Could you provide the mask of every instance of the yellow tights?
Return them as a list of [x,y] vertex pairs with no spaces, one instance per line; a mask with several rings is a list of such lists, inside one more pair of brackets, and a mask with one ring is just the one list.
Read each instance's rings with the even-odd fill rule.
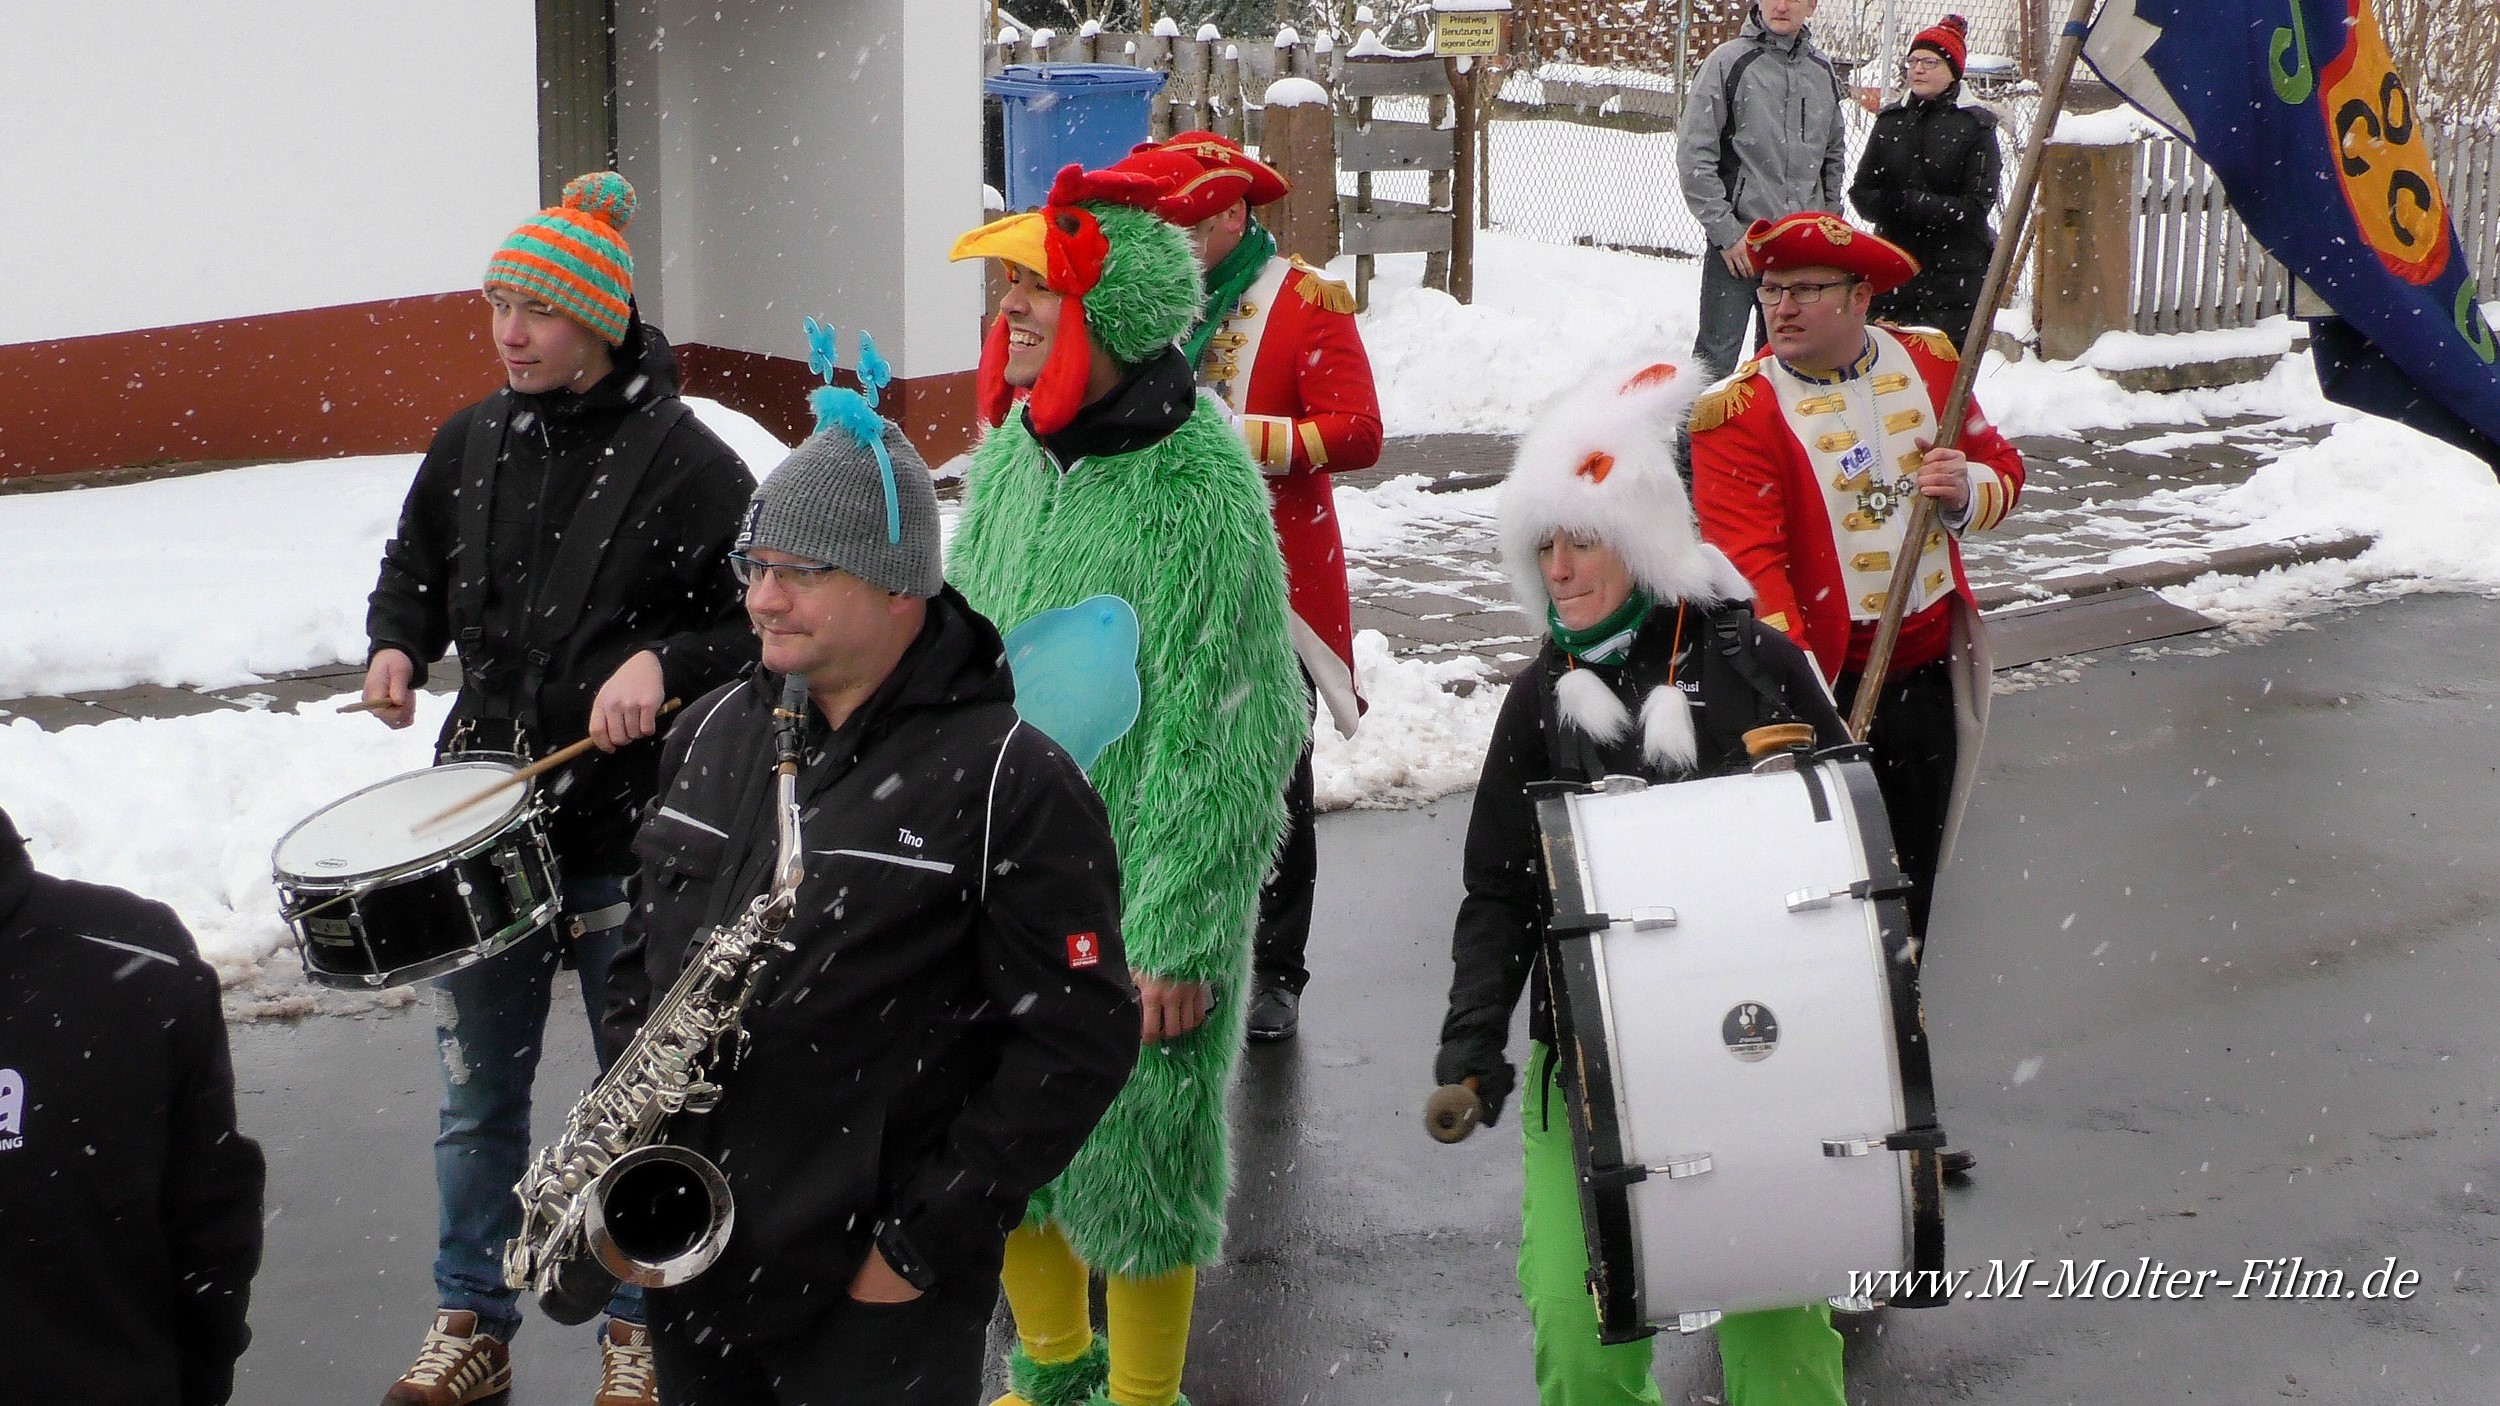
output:
[[[1107,1276],[1106,1302],[1109,1372],[1105,1393],[1114,1406],[1171,1406],[1179,1399],[1195,1290],[1195,1267],[1185,1266],[1153,1279]],[[1008,1238],[1001,1277],[1023,1351],[1039,1364],[1073,1361],[1089,1349],[1093,1340],[1088,1299],[1089,1272],[1055,1224],[1019,1227]]]

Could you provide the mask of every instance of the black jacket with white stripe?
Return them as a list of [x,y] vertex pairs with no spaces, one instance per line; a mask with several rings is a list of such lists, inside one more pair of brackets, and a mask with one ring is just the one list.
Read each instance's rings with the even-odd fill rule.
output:
[[[736,1198],[736,1226],[719,1264],[670,1295],[729,1334],[764,1339],[800,1331],[843,1293],[874,1241],[909,1279],[979,1284],[996,1274],[1005,1234],[1021,1220],[1028,1196],[1062,1171],[1125,1081],[1138,1051],[1139,1011],[1118,935],[1120,870],[1105,810],[1084,774],[1062,749],[1017,717],[999,633],[950,587],[930,605],[926,626],[880,689],[837,731],[812,711],[800,784],[807,870],[785,952],[772,955],[744,1022],[749,1041],[717,1079],[725,1093],[711,1114],[677,1116],[667,1135],[719,1162]],[[780,679],[759,669],[690,707],[666,743],[657,798],[634,842],[640,864],[628,949],[611,979],[610,1029],[626,1037],[678,976],[691,943],[709,928],[734,922],[766,884],[773,857],[771,714]]]
[[245,1310],[261,1251],[264,1165],[260,1147],[237,1131],[233,1079],[215,975],[172,910],[119,890],[38,875],[7,815],[0,812],[0,1333],[10,1345],[0,1356],[0,1396],[12,1401],[90,1403],[94,1406],[216,1406],[231,1395],[234,1366],[250,1339]]

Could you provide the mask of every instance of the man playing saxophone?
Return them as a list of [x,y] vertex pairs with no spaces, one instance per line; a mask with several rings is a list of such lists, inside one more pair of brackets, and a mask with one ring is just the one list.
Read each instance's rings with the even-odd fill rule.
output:
[[717,1089],[668,1121],[666,1139],[717,1164],[735,1210],[716,1264],[648,1297],[659,1393],[675,1406],[763,1403],[975,1403],[1004,1242],[1032,1191],[1060,1172],[1128,1077],[1142,1022],[1118,935],[1120,871],[1104,807],[1073,759],[1017,715],[1000,634],[941,579],[938,507],[926,468],[905,437],[848,392],[819,392],[820,426],[758,489],[734,562],[762,648],[761,667],[688,708],[662,756],[658,797],[634,842],[639,886],[606,1020],[618,1038],[673,1018],[667,997],[693,950],[773,886],[778,857],[773,730],[785,678],[806,680],[796,793],[804,873],[779,947],[767,946],[735,1033],[703,1075]]

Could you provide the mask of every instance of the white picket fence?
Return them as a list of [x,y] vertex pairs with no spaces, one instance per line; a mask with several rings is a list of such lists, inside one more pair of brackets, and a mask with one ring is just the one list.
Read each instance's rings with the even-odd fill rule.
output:
[[[2183,142],[2167,137],[2140,142],[2134,233],[2134,331],[2150,334],[2240,328],[2290,311],[2291,280],[2286,270],[2259,245],[2229,206],[2214,172]],[[2463,249],[2487,300],[2500,288],[2500,130],[2474,125],[2435,130],[2429,135],[2435,163]]]

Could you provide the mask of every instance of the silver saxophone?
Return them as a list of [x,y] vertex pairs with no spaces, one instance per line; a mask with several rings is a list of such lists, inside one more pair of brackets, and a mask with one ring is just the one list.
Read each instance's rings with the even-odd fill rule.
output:
[[780,937],[794,910],[804,870],[797,777],[808,694],[804,677],[792,675],[774,712],[779,850],[771,883],[734,924],[715,930],[690,952],[680,976],[615,1063],[571,1111],[562,1134],[538,1154],[513,1190],[523,1209],[522,1230],[504,1248],[504,1281],[514,1289],[533,1290],[547,1316],[565,1325],[585,1322],[603,1308],[621,1281],[656,1288],[684,1283],[707,1270],[726,1246],[734,1221],[734,1203],[724,1175],[706,1156],[661,1140],[664,1125],[678,1112],[709,1112],[722,1093],[708,1074],[727,1049],[743,1039],[742,1016],[770,953],[789,949]]

